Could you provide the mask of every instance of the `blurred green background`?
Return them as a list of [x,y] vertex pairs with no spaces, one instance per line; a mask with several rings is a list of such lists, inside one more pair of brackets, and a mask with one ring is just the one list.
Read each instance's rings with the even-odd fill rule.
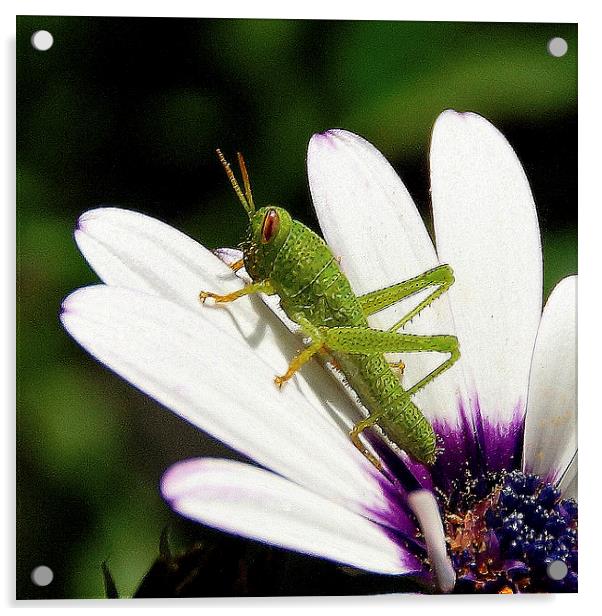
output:
[[[121,594],[131,594],[157,554],[158,536],[169,525],[176,542],[203,536],[203,529],[180,521],[159,498],[157,486],[164,468],[191,455],[230,455],[225,447],[191,428],[98,365],[63,332],[57,317],[62,298],[75,288],[97,281],[74,245],[72,233],[78,215],[101,204],[117,205],[154,215],[213,247],[238,244],[246,223],[213,153],[218,145],[226,152],[243,151],[250,165],[256,203],[277,202],[289,207],[295,216],[317,229],[308,193],[305,166],[306,145],[312,133],[335,127],[347,128],[368,138],[392,161],[428,220],[428,152],[430,131],[437,115],[446,108],[475,111],[487,117],[507,136],[524,165],[534,193],[543,232],[546,294],[559,279],[577,270],[576,129],[577,27],[569,24],[500,24],[44,17],[17,17],[17,224],[18,238],[17,595],[21,597],[103,597],[102,561],[107,561]],[[41,563],[52,567],[56,577],[50,587],[38,588],[30,582],[30,570]],[[32,49],[29,36],[37,29],[47,29],[54,35],[54,46],[44,53]],[[566,57],[554,58],[546,52],[548,39],[562,35],[570,45]]]

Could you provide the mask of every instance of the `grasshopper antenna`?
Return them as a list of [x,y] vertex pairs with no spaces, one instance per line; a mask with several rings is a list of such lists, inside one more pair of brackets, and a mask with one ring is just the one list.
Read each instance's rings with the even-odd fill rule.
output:
[[251,197],[250,186],[246,169],[244,165],[244,160],[239,153],[239,165],[242,158],[242,164],[241,169],[243,176],[243,180],[249,201],[247,199],[243,193],[238,183],[229,163],[225,158],[219,147],[216,151],[218,157],[235,192],[248,215],[250,219],[255,212],[254,204]]
[[255,212],[255,207],[252,195],[251,187],[248,173],[245,161],[241,152],[237,152],[237,156],[240,170],[242,176],[245,193],[246,198],[250,206],[252,211]]

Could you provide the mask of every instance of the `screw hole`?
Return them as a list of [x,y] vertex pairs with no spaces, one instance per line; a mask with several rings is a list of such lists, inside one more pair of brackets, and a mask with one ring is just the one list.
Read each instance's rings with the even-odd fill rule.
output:
[[31,579],[34,584],[41,587],[48,586],[52,582],[54,575],[52,569],[46,566],[42,565],[33,569],[31,573]]
[[568,49],[568,44],[566,40],[560,37],[556,37],[549,40],[547,45],[548,53],[555,57],[562,57],[567,53]]
[[564,579],[568,573],[568,569],[567,564],[560,560],[555,560],[548,565],[547,569],[547,573],[548,577],[555,581],[559,581]]
[[45,30],[37,30],[31,37],[31,43],[34,48],[39,51],[46,51],[52,47],[53,43],[53,37],[51,33]]

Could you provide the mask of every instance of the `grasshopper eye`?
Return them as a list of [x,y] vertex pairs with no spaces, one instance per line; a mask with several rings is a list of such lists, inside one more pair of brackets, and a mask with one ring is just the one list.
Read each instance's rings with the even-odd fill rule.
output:
[[262,243],[269,243],[277,234],[279,230],[280,224],[280,218],[276,210],[270,209],[266,214],[263,221],[261,235],[261,239]]

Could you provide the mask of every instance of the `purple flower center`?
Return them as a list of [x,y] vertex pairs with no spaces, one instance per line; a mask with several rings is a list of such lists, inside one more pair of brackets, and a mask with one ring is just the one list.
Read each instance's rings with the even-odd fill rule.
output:
[[[517,471],[488,473],[475,479],[468,470],[461,479],[454,481],[450,492],[438,496],[445,514],[444,523],[450,556],[457,574],[456,593],[576,592],[577,588],[577,503],[571,499],[561,500],[559,491],[552,485],[544,482],[538,476]],[[555,570],[565,574],[560,578],[550,573]]]

